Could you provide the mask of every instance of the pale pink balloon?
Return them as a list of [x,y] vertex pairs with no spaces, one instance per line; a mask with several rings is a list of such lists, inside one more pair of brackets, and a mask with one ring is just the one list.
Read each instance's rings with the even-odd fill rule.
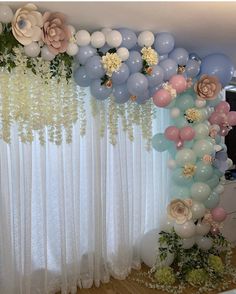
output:
[[227,214],[224,208],[220,207],[217,207],[211,210],[212,219],[217,222],[222,222],[226,219],[227,215]]
[[210,230],[213,235],[218,235],[220,232],[219,228],[215,227],[211,227],[211,229]]
[[168,105],[169,105],[169,104],[172,100],[171,94],[166,90],[164,89],[160,89],[154,94],[153,99],[153,101],[156,106],[160,107],[164,107]]
[[228,122],[231,126],[235,126],[236,124],[236,111],[231,111],[227,114],[227,118]]
[[187,86],[187,82],[185,78],[183,77],[185,76],[179,75],[175,75],[170,78],[169,82],[172,86],[177,92],[178,93],[180,93],[186,90]]
[[169,140],[176,142],[179,140],[180,132],[178,128],[174,126],[169,126],[171,127],[167,127],[164,133],[165,137]]
[[180,130],[180,138],[184,141],[191,141],[195,136],[195,131],[192,127],[188,126],[184,126],[186,127],[182,127]]
[[215,111],[219,113],[225,113],[225,114],[229,113],[230,109],[230,107],[229,103],[225,102],[227,101],[222,101],[215,107]]
[[220,131],[220,135],[225,137],[226,136],[228,135],[229,131],[230,130],[226,127],[222,127]]
[[222,117],[220,113],[214,112],[213,112],[210,117],[209,120],[210,123],[213,124],[221,125],[222,121]]
[[184,145],[182,140],[180,140],[176,142],[176,147],[179,151],[180,148],[181,150]]

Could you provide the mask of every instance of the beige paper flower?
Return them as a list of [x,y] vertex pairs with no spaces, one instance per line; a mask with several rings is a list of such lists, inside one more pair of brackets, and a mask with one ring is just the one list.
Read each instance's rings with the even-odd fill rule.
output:
[[185,164],[183,168],[183,175],[188,178],[194,177],[192,176],[195,174],[196,170],[196,166],[192,164]]
[[180,199],[174,199],[176,200],[172,200],[168,206],[167,209],[168,216],[176,221],[176,223],[181,224],[182,224],[191,219],[192,218],[192,214],[191,209],[192,203],[191,199],[182,200]]
[[63,14],[59,13],[53,13],[45,12],[43,16],[43,22],[44,20],[43,29],[43,33],[42,38],[45,43],[48,47],[49,51],[53,54],[56,55],[60,53],[64,53],[67,49],[69,41],[71,34],[68,27],[65,23],[65,17]]
[[143,47],[141,51],[142,55],[142,59],[146,61],[149,66],[157,65],[158,61],[158,55],[156,51],[150,47],[146,48],[148,47]]
[[186,118],[189,123],[192,123],[200,121],[200,120],[202,117],[201,113],[198,109],[194,108],[190,108],[186,110],[185,114],[184,114]]
[[115,72],[119,70],[122,64],[122,60],[120,58],[117,53],[109,53],[109,52],[105,54],[107,55],[102,56],[102,62],[101,60],[104,70],[106,71],[106,75],[110,77],[112,76],[113,72]]
[[221,85],[219,82],[218,78],[214,76],[203,75],[195,85],[194,84],[194,89],[197,94],[198,97],[202,99],[210,100],[214,100],[219,93],[221,89]]
[[37,41],[41,40],[42,33],[41,29],[43,25],[43,18],[40,12],[36,11],[38,7],[33,4],[28,4],[23,7],[18,9],[15,14],[12,21],[12,32],[17,41],[23,45],[28,45],[34,41]]

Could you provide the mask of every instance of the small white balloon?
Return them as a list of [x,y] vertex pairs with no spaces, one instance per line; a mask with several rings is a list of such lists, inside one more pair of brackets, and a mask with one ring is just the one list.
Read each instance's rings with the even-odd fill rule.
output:
[[40,47],[37,42],[33,42],[28,45],[24,46],[24,50],[25,54],[29,57],[37,57],[39,55],[40,51]]
[[212,246],[213,243],[211,239],[206,237],[198,236],[200,237],[196,237],[196,242],[199,248],[203,250],[209,250]]
[[171,118],[175,118],[179,117],[180,113],[180,109],[176,107],[175,107],[171,109],[170,114]]
[[2,33],[3,29],[2,23],[0,21],[0,35]]
[[97,31],[91,34],[91,45],[95,48],[100,48],[104,46],[106,41],[105,39],[105,35],[101,32],[99,31]]
[[169,159],[167,163],[168,168],[171,169],[175,169],[177,165],[175,160],[171,159]]
[[70,25],[67,26],[70,32],[71,36],[74,36],[76,34],[76,30],[74,26]]
[[146,265],[150,267],[152,267],[155,263],[157,254],[158,238],[159,231],[156,229],[149,231],[143,235],[143,236],[140,243],[140,254],[141,258]]
[[107,43],[110,47],[114,47],[116,48],[120,46],[122,42],[122,36],[120,32],[116,30],[112,30],[112,31],[107,33],[106,37],[106,41]]
[[5,23],[10,23],[12,21],[13,15],[12,9],[9,6],[5,5],[0,5],[0,22]]
[[206,223],[198,222],[196,226],[196,232],[198,235],[202,235],[202,236],[207,234],[210,230],[211,226],[210,225]]
[[196,99],[195,103],[196,107],[201,108],[203,108],[206,104],[206,100],[202,99]]
[[122,61],[126,61],[129,57],[129,50],[127,48],[123,47],[122,47],[118,49],[117,52],[118,56],[120,57]]
[[192,248],[195,243],[195,237],[190,237],[192,238],[186,238],[182,239],[182,246],[184,249],[188,249]]
[[80,30],[75,34],[76,42],[79,46],[86,46],[90,44],[90,42],[91,38],[89,32],[85,30]]
[[70,43],[69,43],[67,48],[66,53],[71,56],[73,56],[77,54],[79,50],[79,49],[77,45],[78,44]]
[[44,60],[49,61],[53,60],[55,57],[56,56],[49,51],[47,46],[46,45],[42,47],[41,50],[41,56]]
[[174,229],[177,235],[181,237],[182,238],[190,238],[194,236],[195,234],[195,225],[193,221],[191,220],[189,220],[182,224],[179,224],[175,223],[174,225]]
[[214,189],[214,192],[219,193],[217,194],[222,194],[224,191],[224,186],[220,184]]
[[165,216],[161,218],[160,223],[160,230],[165,232],[170,233],[172,230],[174,226],[174,221],[170,219],[166,216]]
[[191,206],[192,215],[193,219],[197,219],[202,218],[205,214],[206,209],[204,205],[203,204],[199,202],[193,201],[192,208]]
[[138,45],[141,47],[145,46],[147,47],[151,47],[153,45],[155,38],[153,33],[149,31],[144,31],[140,33],[138,37]]
[[103,28],[101,31],[104,35],[105,37],[107,37],[105,36],[113,30],[110,28]]

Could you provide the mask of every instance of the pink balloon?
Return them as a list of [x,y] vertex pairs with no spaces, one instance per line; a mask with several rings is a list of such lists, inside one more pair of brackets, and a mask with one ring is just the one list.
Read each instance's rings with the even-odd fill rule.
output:
[[224,208],[220,207],[217,207],[211,210],[212,219],[217,222],[222,222],[226,219],[227,215],[227,214]]
[[220,135],[225,137],[226,136],[228,135],[229,131],[230,130],[226,127],[222,127],[220,131]]
[[219,228],[215,227],[211,227],[211,229],[210,230],[213,235],[218,235],[220,232]]
[[181,149],[184,145],[182,140],[180,140],[176,142],[176,147],[178,150]]
[[169,81],[169,82],[172,86],[177,92],[178,93],[180,93],[186,90],[187,86],[187,82],[185,78],[183,77],[185,76],[179,75],[176,75],[172,76],[170,80]]
[[222,101],[215,107],[215,111],[219,113],[225,113],[225,114],[229,113],[230,109],[230,107],[229,103],[225,102],[227,101]]
[[179,138],[180,132],[178,128],[174,126],[169,126],[171,127],[167,127],[164,133],[165,137],[169,140],[176,142],[180,139]]
[[223,119],[220,113],[214,112],[213,112],[210,117],[209,120],[210,123],[213,124],[221,125]]
[[191,141],[195,136],[195,131],[192,127],[188,126],[184,126],[186,127],[182,127],[180,130],[180,138],[184,141]]
[[154,94],[153,99],[153,101],[156,106],[160,107],[164,107],[168,105],[169,105],[169,104],[172,100],[171,94],[166,90],[164,89],[160,89]]
[[234,126],[236,125],[236,111],[231,111],[227,114],[227,118],[229,125]]

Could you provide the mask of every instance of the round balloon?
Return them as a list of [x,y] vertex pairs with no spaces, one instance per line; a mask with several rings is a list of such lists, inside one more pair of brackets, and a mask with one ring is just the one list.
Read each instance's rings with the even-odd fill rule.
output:
[[211,192],[211,188],[205,183],[201,182],[195,182],[191,187],[191,196],[193,199],[202,202],[200,201],[205,201],[207,199]]
[[174,225],[174,229],[177,235],[181,237],[182,238],[190,238],[194,236],[195,234],[195,226],[193,221],[191,220],[189,220],[182,224],[179,224],[175,223]]
[[134,73],[132,74],[131,74],[127,81],[127,87],[130,94],[136,96],[143,94],[147,89],[148,87],[148,83],[147,79],[144,74],[138,73]]
[[165,137],[164,134],[158,133],[154,135],[152,139],[152,145],[154,149],[160,152],[162,152],[170,148],[171,146],[170,140],[169,142]]
[[142,64],[143,61],[142,60],[141,54],[137,51],[130,51],[129,53],[129,57],[126,61],[127,66],[128,66],[131,73],[139,72],[142,68],[143,65]]
[[170,33],[162,32],[164,33],[157,34],[156,39],[155,37],[154,47],[155,49],[160,55],[167,54],[173,50],[174,46],[175,43],[174,38]]
[[183,166],[187,164],[195,164],[196,160],[196,156],[194,152],[190,149],[184,148],[184,149],[177,151],[175,159],[178,166]]
[[108,88],[103,85],[101,85],[101,80],[99,79],[95,79],[97,80],[93,80],[91,84],[90,89],[92,96],[99,100],[103,100],[107,98],[112,92],[112,88]]
[[176,61],[177,64],[182,66],[187,64],[188,58],[189,60],[189,55],[187,51],[183,48],[176,48],[169,54],[169,58],[170,58]]

